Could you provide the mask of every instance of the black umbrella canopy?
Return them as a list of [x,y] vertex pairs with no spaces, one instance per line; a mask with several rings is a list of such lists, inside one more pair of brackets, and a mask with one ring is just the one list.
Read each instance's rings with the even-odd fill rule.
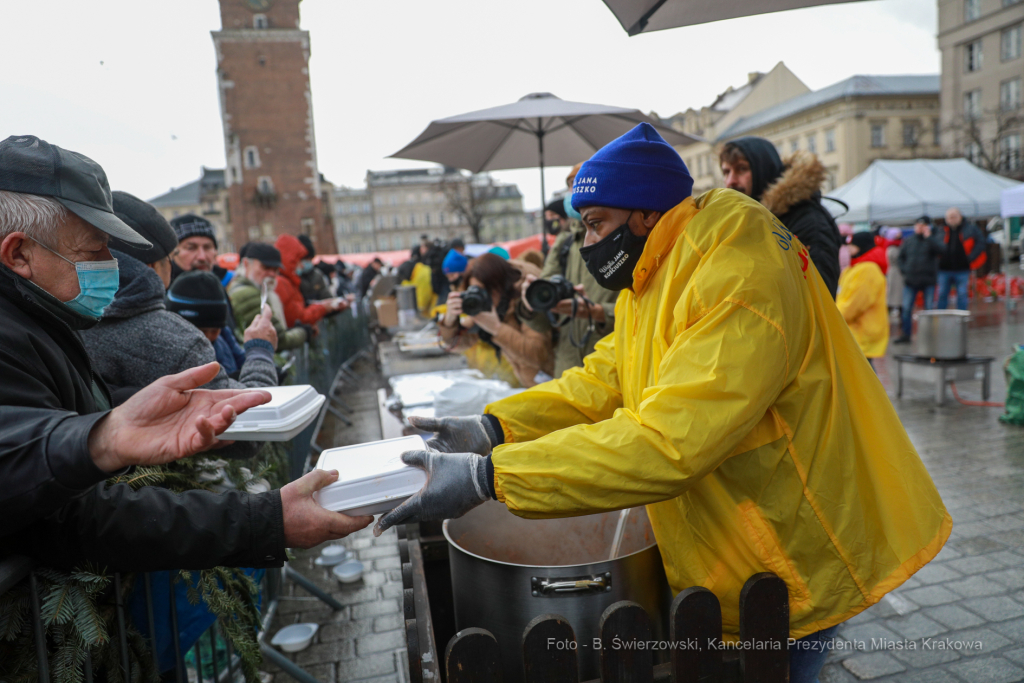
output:
[[693,25],[746,16],[750,16],[813,6],[851,2],[859,0],[603,0],[630,36],[642,33]]
[[533,93],[516,102],[434,121],[413,141],[391,157],[434,162],[479,173],[492,170],[573,165],[588,158],[597,150],[642,122],[651,123],[671,145],[686,145],[700,140],[666,126],[637,110],[603,105],[566,101],[548,93]]

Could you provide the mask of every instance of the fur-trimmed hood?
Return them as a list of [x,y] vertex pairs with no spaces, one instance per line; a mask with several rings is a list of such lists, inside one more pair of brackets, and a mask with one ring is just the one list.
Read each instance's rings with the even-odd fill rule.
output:
[[820,194],[820,189],[827,176],[826,168],[813,153],[803,150],[798,150],[783,160],[785,169],[780,177],[769,185],[761,197],[760,202],[777,217],[787,213],[794,205]]

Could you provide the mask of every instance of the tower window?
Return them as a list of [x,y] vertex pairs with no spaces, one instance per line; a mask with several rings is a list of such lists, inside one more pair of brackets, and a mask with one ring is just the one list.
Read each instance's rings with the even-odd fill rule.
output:
[[260,168],[260,160],[258,148],[255,146],[249,146],[245,148],[243,155],[245,169]]
[[267,29],[269,26],[267,18],[265,14],[255,14],[253,18],[253,27],[258,30]]

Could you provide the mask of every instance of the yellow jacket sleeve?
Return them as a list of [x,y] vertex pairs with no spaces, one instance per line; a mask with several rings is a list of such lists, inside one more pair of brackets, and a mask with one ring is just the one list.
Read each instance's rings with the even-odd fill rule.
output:
[[[644,389],[639,406],[617,410],[611,418],[560,430],[526,443],[514,443],[497,447],[492,454],[497,495],[516,515],[533,518],[588,514],[674,499],[722,463],[752,431],[778,397],[790,372],[787,346],[781,330],[741,303],[723,301],[676,337],[659,364],[661,383]],[[557,383],[557,391],[566,411],[578,400],[585,405],[591,402],[586,393],[575,393],[593,386],[582,382],[595,374],[586,370],[565,375],[572,379]],[[551,407],[542,400],[529,415],[517,415],[513,435],[528,433],[518,420],[537,420],[547,426]],[[613,347],[603,341],[595,354],[607,363]],[[508,415],[502,402],[493,406],[496,416]],[[532,391],[519,395],[528,398]]]
[[608,335],[584,361],[584,366],[567,370],[560,378],[539,385],[486,407],[485,412],[496,416],[502,424],[505,443],[531,441],[547,434],[576,425],[593,423],[609,419],[623,403],[615,363],[614,335]]

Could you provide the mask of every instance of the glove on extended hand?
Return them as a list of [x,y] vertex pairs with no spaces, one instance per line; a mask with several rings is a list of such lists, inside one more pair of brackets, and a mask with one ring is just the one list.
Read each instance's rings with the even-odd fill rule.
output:
[[447,453],[474,453],[487,456],[498,441],[489,422],[481,416],[430,418],[413,416],[408,419],[413,426],[424,431],[436,433],[427,443],[428,448]]
[[417,450],[404,452],[401,459],[408,465],[424,469],[427,475],[427,481],[423,488],[397,508],[381,516],[372,531],[377,536],[396,524],[423,521],[436,521],[459,517],[490,498],[491,485],[487,480],[487,470],[485,459],[474,453],[443,453],[432,450]]

